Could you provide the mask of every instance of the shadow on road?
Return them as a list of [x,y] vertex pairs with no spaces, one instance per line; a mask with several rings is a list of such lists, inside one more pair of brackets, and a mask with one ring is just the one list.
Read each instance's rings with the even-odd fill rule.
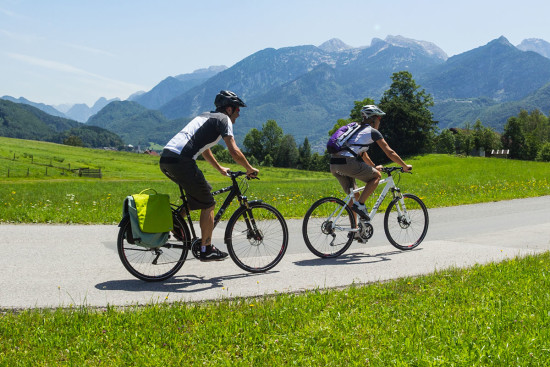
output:
[[331,265],[361,264],[369,264],[387,261],[391,261],[392,257],[409,252],[421,251],[421,248],[417,248],[409,251],[400,251],[398,250],[376,254],[354,253],[347,253],[335,258],[320,258],[316,257],[312,259],[297,261],[293,263],[298,266],[308,266]]
[[186,275],[178,275],[161,282],[147,282],[136,279],[113,280],[96,284],[95,288],[104,291],[116,291],[145,292],[159,292],[182,293],[195,293],[217,288],[224,288],[224,281],[243,278],[249,278],[268,274],[277,273],[272,271],[265,273],[247,273],[209,278],[190,274]]

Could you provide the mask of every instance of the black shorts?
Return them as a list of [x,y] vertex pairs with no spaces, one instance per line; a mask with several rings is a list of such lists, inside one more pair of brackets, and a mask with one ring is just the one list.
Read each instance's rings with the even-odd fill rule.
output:
[[212,187],[205,178],[203,173],[198,167],[194,159],[181,156],[168,150],[164,150],[160,159],[160,169],[166,176],[179,185],[182,186],[185,192],[190,210],[205,209],[214,206],[216,203],[211,193]]

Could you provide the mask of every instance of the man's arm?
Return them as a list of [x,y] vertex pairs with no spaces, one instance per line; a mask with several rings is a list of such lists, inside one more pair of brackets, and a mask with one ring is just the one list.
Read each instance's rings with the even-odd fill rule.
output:
[[399,156],[387,143],[384,139],[380,139],[375,142],[379,145],[379,147],[382,149],[389,159],[403,167],[404,171],[408,172],[412,169],[412,165],[407,165]]
[[242,152],[237,146],[233,136],[227,136],[223,138],[227,146],[229,152],[235,162],[242,166],[246,169],[248,175],[256,175],[259,171],[253,167],[252,167]]
[[208,162],[217,170],[223,175],[227,175],[227,171],[230,169],[226,167],[223,167],[218,163],[210,149],[206,149],[202,154],[203,158]]
[[366,151],[365,151],[361,153],[361,157],[364,162],[368,165],[372,167],[375,167],[375,165]]
[[365,152],[362,152],[361,156],[364,162],[368,165],[377,169],[378,170],[380,170],[384,167],[381,165],[375,166],[374,162],[371,159],[366,150]]

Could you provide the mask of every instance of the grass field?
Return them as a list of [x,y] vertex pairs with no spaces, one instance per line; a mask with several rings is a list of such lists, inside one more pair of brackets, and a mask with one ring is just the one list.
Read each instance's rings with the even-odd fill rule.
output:
[[[49,143],[0,138],[0,222],[29,223],[89,223],[112,224],[120,221],[122,200],[127,196],[147,188],[153,188],[159,192],[169,193],[173,201],[177,201],[179,196],[177,187],[161,173],[158,167],[158,157],[132,153],[113,152],[64,146]],[[404,192],[415,193],[423,199],[429,208],[493,201],[550,194],[550,164],[541,162],[529,162],[488,158],[458,157],[443,155],[427,155],[406,159],[414,167],[412,175],[401,175],[401,187]],[[340,187],[330,173],[260,167],[260,180],[251,180],[247,196],[251,199],[261,199],[279,209],[286,218],[301,218],[314,201],[324,196],[334,196],[343,197]],[[230,181],[202,161],[200,165],[209,181],[217,189],[228,185]],[[73,169],[81,167],[102,168],[102,179],[79,177],[68,170],[69,165]],[[51,173],[60,161],[67,168],[56,174]],[[53,163],[48,176],[44,174],[49,161]],[[226,164],[237,171],[241,167],[233,164]],[[10,168],[10,177],[6,176]],[[26,176],[27,169],[31,175]]]
[[344,290],[312,291],[301,294],[282,294],[261,299],[242,299],[203,303],[163,303],[136,308],[31,310],[18,313],[0,313],[0,366],[155,366],[194,365],[221,366],[545,366],[550,366],[550,254],[546,254],[459,270],[440,271],[432,275],[363,286],[352,286]]

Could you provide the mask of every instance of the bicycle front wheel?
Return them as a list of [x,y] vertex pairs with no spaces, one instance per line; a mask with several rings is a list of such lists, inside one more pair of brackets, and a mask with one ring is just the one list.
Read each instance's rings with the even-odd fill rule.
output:
[[188,253],[187,242],[189,239],[189,233],[185,224],[182,223],[177,216],[174,216],[174,230],[172,234],[176,239],[171,240],[163,246],[156,248],[149,248],[137,245],[130,239],[131,235],[131,223],[128,216],[121,221],[117,242],[117,248],[119,256],[124,266],[131,274],[139,279],[150,282],[155,281],[163,281],[173,276],[183,265]]
[[316,201],[307,211],[303,221],[302,231],[304,240],[309,250],[314,254],[322,258],[330,258],[337,257],[344,253],[350,246],[354,238],[354,232],[349,231],[356,227],[355,217],[349,206],[340,199],[332,197],[328,197]]
[[279,211],[273,207],[267,204],[259,202],[249,203],[249,208],[241,207],[237,209],[228,222],[225,234],[225,239],[230,256],[237,265],[244,270],[251,272],[264,272],[272,268],[279,263],[286,251],[288,244],[288,229],[285,220]]
[[387,238],[393,246],[401,250],[410,250],[418,246],[423,240],[428,230],[429,220],[427,208],[420,198],[411,194],[403,194],[401,198],[395,198],[389,205],[385,213],[384,220],[384,227]]

